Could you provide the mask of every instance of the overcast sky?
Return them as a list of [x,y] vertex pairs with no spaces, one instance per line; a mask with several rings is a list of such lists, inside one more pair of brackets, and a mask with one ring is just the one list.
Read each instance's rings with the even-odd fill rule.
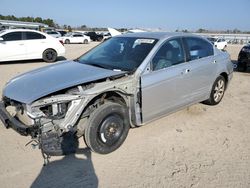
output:
[[219,30],[233,29],[237,28],[241,30],[250,30],[250,0],[122,0],[104,0],[87,1],[81,0],[0,0],[0,14],[5,15],[14,15],[18,17],[29,16],[47,18],[51,18],[57,23],[61,25],[65,24],[73,26],[77,26],[86,25],[91,27],[140,28],[161,28],[165,30],[173,30],[180,29],[196,30],[200,28]]

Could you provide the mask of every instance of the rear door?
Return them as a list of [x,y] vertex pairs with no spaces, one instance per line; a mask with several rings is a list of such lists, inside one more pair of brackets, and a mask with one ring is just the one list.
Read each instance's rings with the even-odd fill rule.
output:
[[72,40],[73,43],[83,43],[83,35],[79,34],[74,34]]
[[0,41],[0,61],[6,61],[17,60],[21,60],[26,59],[26,48],[22,39],[22,32],[18,31],[14,32],[7,33],[1,36],[3,39],[3,41]]
[[217,63],[214,57],[214,50],[212,45],[204,39],[196,37],[185,37],[183,40],[186,47],[187,58],[187,62],[186,66],[184,70],[185,88],[186,92],[189,93],[189,100],[191,103],[207,99],[216,76]]
[[24,44],[27,50],[27,56],[26,54],[27,59],[31,59],[42,58],[43,51],[45,50],[48,45],[47,46],[47,41],[45,35],[43,35],[39,33],[30,31],[26,31],[25,33],[24,31]]

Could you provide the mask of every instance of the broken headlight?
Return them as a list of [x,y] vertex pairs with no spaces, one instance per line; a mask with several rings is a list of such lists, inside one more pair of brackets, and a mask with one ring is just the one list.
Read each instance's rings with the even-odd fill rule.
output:
[[69,106],[69,102],[67,103],[56,103],[46,106],[40,107],[40,109],[44,114],[47,118],[54,119],[60,119],[64,118],[67,112]]

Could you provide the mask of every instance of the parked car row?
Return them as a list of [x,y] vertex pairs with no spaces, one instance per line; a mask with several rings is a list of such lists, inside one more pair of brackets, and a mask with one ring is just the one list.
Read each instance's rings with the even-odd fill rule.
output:
[[64,44],[76,43],[80,43],[87,44],[91,41],[90,37],[80,33],[68,33],[64,36],[59,38],[60,41],[61,39]]
[[112,36],[108,33],[105,33],[99,34],[95,32],[83,32],[79,31],[75,32],[63,33],[63,31],[46,31],[46,33],[56,38],[58,38],[62,40],[64,44],[76,43],[80,43],[87,44],[91,41],[100,41],[98,42],[104,41],[110,38]]
[[[46,33],[33,30],[23,29],[12,29],[8,30],[4,30],[0,31],[0,62],[7,61],[23,60],[34,59],[42,59],[47,62],[55,62],[58,56],[64,56],[65,52],[65,47],[61,44],[78,43],[88,44],[91,40],[92,35],[92,40],[104,40],[110,38],[110,34],[102,35],[104,37],[101,39],[99,35],[93,32],[88,33],[90,36],[88,36],[82,33],[67,33],[65,36],[56,38],[54,37],[61,35],[58,31],[50,31]],[[246,44],[241,50],[238,56],[238,61],[236,64],[239,70],[246,71],[250,64],[250,44]],[[219,49],[225,49],[227,45],[226,41],[222,39],[216,38],[208,38],[213,45]],[[66,34],[63,31],[62,34]],[[93,38],[95,35],[95,39]],[[56,35],[53,37],[51,36]]]
[[227,41],[226,40],[222,38],[208,37],[207,39],[216,47],[221,50],[225,50],[227,46]]

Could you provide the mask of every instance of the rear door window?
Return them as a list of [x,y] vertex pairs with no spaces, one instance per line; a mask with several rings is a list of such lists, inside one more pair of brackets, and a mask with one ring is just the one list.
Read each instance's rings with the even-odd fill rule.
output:
[[59,34],[56,32],[47,32],[47,34]]
[[213,46],[212,44],[205,40],[200,38],[192,37],[186,37],[188,38],[184,38],[186,44],[189,57],[188,59],[191,60],[199,59],[202,58],[214,55]]
[[84,36],[80,34],[77,34],[73,35],[73,37],[82,37]]
[[39,33],[33,32],[24,32],[25,40],[33,40],[44,39],[47,38],[43,35]]
[[10,32],[12,33],[8,33],[2,36],[2,37],[4,40],[5,41],[18,41],[22,40],[22,32]]

